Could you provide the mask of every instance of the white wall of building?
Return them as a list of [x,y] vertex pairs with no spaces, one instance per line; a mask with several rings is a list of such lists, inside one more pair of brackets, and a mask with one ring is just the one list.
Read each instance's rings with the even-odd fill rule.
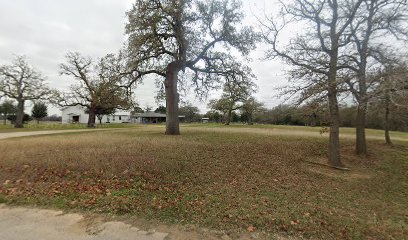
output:
[[62,109],[62,123],[73,123],[74,121],[74,117],[78,116],[79,120],[78,119],[78,123],[87,123],[88,121],[89,115],[85,113],[84,108],[79,106],[70,106]]
[[[61,109],[62,111],[62,123],[68,124],[71,123],[75,123],[75,122],[84,124],[88,123],[89,115],[85,113],[85,108],[80,106],[70,106]],[[116,112],[112,115],[107,115],[109,116],[104,115],[102,118],[102,123],[127,123],[131,122],[130,113],[131,112],[124,112],[126,111],[118,112],[120,111]],[[97,117],[96,119],[96,123],[99,123],[99,119]]]

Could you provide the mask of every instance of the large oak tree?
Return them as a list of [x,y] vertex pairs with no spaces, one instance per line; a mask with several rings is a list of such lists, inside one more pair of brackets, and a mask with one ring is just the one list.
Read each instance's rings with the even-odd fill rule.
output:
[[40,72],[29,65],[25,57],[21,56],[17,56],[11,64],[0,66],[0,90],[7,98],[17,101],[16,118],[14,125],[17,128],[23,128],[24,109],[26,101],[33,101],[37,100],[48,101],[52,100],[56,95],[56,91],[50,88],[45,81],[45,77]]
[[250,27],[240,26],[244,16],[241,11],[241,2],[237,0],[136,0],[132,8],[128,13],[128,23],[125,30],[128,35],[128,48],[130,55],[130,63],[140,76],[148,74],[155,74],[164,79],[167,115],[166,126],[166,134],[176,135],[180,133],[179,127],[178,110],[179,97],[178,88],[181,73],[194,84],[197,93],[204,93],[211,88],[223,78],[232,73],[232,67],[236,64],[230,52],[234,51],[245,56],[255,47],[256,36]]
[[[263,38],[270,47],[266,54],[267,59],[280,58],[294,67],[295,78],[305,80],[305,84],[303,88],[299,88],[301,95],[308,95],[313,96],[313,92],[321,93],[323,92],[328,101],[330,117],[329,164],[336,167],[342,167],[340,152],[339,127],[339,108],[338,99],[339,91],[338,72],[344,67],[339,64],[339,60],[345,47],[350,44],[352,35],[354,30],[351,26],[363,0],[338,1],[334,0],[325,1],[319,0],[293,0],[291,1],[281,2],[282,11],[280,21],[276,21],[276,19],[268,18],[259,22],[263,27]],[[281,33],[294,23],[298,26],[301,24],[304,28],[298,30],[298,34],[292,38],[286,46],[281,46]]]
[[388,53],[385,49],[392,48],[401,40],[408,40],[408,4],[406,0],[364,0],[354,20],[350,26],[352,37],[352,44],[348,49],[348,53],[344,55],[342,59],[344,66],[349,66],[352,77],[345,78],[347,86],[357,102],[356,127],[356,153],[365,155],[367,152],[367,148],[365,132],[367,107],[373,88],[373,83],[368,76],[370,72],[375,71],[379,68],[378,63],[381,64],[378,60]]
[[62,75],[72,76],[76,80],[76,84],[71,85],[71,91],[61,97],[60,105],[65,106],[73,106],[78,105],[86,108],[87,112],[89,113],[89,117],[87,126],[91,128],[95,126],[96,116],[103,114],[112,113],[115,109],[122,108],[129,108],[132,102],[131,93],[127,87],[126,83],[134,78],[131,71],[127,71],[127,68],[120,54],[117,56],[109,54],[95,62],[90,57],[85,57],[76,52],[69,52],[66,56],[66,62],[60,65]]

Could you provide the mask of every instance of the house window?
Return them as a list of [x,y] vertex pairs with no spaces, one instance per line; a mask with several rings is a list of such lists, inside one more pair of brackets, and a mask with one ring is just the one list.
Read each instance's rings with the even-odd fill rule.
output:
[[122,120],[121,117],[122,116],[119,116],[119,120]]

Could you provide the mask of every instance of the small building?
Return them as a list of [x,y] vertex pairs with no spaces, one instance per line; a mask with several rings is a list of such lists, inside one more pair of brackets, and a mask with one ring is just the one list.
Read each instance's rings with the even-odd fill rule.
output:
[[202,118],[201,121],[203,123],[208,123],[209,122],[209,118]]
[[[131,121],[132,123],[147,124],[151,124],[162,123],[166,122],[166,114],[151,112],[146,112],[144,113],[133,113],[131,116]],[[181,119],[185,117],[186,116],[179,116],[179,119]]]
[[131,116],[130,112],[124,111],[118,111],[111,115],[104,115],[102,118],[102,123],[130,123],[131,121]]
[[[113,114],[102,116],[101,123],[127,123],[150,124],[161,123],[166,122],[166,114],[157,113],[153,112],[139,113],[133,113],[133,114],[129,111],[118,111]],[[86,112],[86,108],[78,105],[76,106],[68,106],[61,109],[62,113],[62,122],[67,124],[72,123],[80,123],[84,124],[88,123],[89,116]],[[95,123],[99,123],[100,121],[97,117]],[[185,117],[183,116],[179,116],[180,119]]]
[[[84,124],[88,123],[89,116],[90,115],[86,113],[86,108],[78,105],[74,106],[68,106],[61,109],[62,113],[62,123],[80,123]],[[101,122],[104,123],[127,123],[131,122],[130,113],[131,112],[123,111],[118,111],[111,115],[106,115],[102,116]],[[98,123],[100,119],[96,118],[96,123]]]
[[132,118],[132,122],[135,123],[150,124],[166,122],[166,114],[151,112],[147,112],[143,113],[133,113],[131,117]]
[[64,107],[61,109],[62,113],[62,123],[87,123],[88,121],[89,115],[85,113],[85,108],[82,107],[78,105],[76,106],[70,106]]

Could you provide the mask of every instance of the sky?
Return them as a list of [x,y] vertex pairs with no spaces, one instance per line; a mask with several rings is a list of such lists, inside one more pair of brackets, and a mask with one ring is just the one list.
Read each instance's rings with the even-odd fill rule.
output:
[[[26,55],[30,64],[43,73],[51,87],[66,91],[70,85],[75,81],[68,77],[59,75],[59,64],[64,63],[64,57],[68,51],[77,51],[86,56],[98,58],[110,53],[118,52],[126,38],[124,31],[126,20],[126,13],[132,6],[133,0],[5,0],[0,0],[0,64],[7,64],[11,62],[15,55]],[[284,73],[284,65],[278,61],[263,60],[264,46],[260,46],[250,55],[251,61],[247,63],[252,69],[257,78],[258,92],[253,95],[267,107],[272,107],[281,103],[281,99],[277,98],[278,92],[276,88],[286,84]],[[274,5],[272,0],[245,0],[243,8],[246,18],[243,24],[258,25],[255,16],[273,10]],[[136,93],[136,100],[142,108],[149,106],[155,108],[157,104],[154,97],[157,91],[154,82],[147,79],[143,84],[138,86]],[[202,113],[206,113],[208,100],[220,96],[220,91],[209,92],[207,101],[201,101],[195,98],[193,93],[184,98],[198,107]],[[52,107],[49,114],[61,114],[58,108]]]

